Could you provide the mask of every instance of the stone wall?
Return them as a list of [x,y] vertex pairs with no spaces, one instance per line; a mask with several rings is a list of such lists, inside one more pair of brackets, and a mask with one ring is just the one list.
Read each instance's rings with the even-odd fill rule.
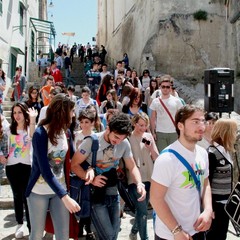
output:
[[[159,1],[153,0],[132,0],[128,2],[127,0],[115,1],[99,0],[98,31],[97,43],[105,45],[108,52],[108,60],[111,65],[115,65],[117,60],[121,60],[124,52],[128,53],[130,61],[130,66],[136,69],[140,74],[146,67],[152,72],[160,72],[167,73],[178,79],[183,79],[183,83],[192,87],[192,83],[202,85],[203,83],[204,70],[214,67],[228,67],[235,70],[240,75],[238,51],[240,51],[239,36],[240,29],[239,22],[234,24],[230,23],[230,16],[239,1],[230,1],[232,5],[226,8],[224,0],[203,0],[199,1],[191,0],[171,0],[173,1],[163,0]],[[203,10],[207,12],[207,20],[195,20],[193,14],[198,10]],[[236,96],[240,95],[239,84],[235,84]],[[236,105],[237,111],[240,106]],[[204,89],[202,86],[198,89]]]

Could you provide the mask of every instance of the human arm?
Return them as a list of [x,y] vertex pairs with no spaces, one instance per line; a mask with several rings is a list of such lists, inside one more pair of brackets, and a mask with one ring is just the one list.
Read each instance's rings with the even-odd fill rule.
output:
[[7,134],[4,133],[1,140],[0,156],[0,163],[5,164],[7,163],[8,149],[8,138]]
[[154,110],[152,110],[150,121],[151,132],[153,136],[153,137],[156,141],[156,111]]
[[[156,213],[163,223],[167,226],[170,231],[173,231],[179,224],[173,215],[166,201],[165,200],[165,196],[167,192],[168,188],[165,186],[153,180],[151,181],[150,196],[150,201],[152,206]],[[182,230],[175,234],[174,237],[175,240],[185,240],[192,239],[190,235]]]
[[145,138],[150,141],[150,142],[149,146],[145,141],[145,146],[148,150],[149,149],[151,156],[152,160],[155,161],[159,155],[159,151],[158,150],[155,142],[153,137],[151,133],[149,133],[149,137]]
[[[93,168],[89,165],[89,168],[86,170],[85,171],[81,165],[88,157],[88,155],[84,153],[84,154],[80,152],[84,152],[81,150],[80,151],[76,151],[71,161],[71,171],[75,173],[78,177],[86,181],[85,183],[86,185],[91,184],[95,185],[94,186],[102,187],[107,183],[103,180],[107,180],[108,179],[104,176],[99,175],[95,177],[95,173]],[[81,149],[81,145],[80,148],[78,149]]]
[[134,157],[130,157],[128,158],[124,159],[125,165],[134,181],[137,186],[137,190],[140,195],[141,195],[138,199],[138,201],[142,201],[144,200],[146,196],[146,192],[144,184],[142,182],[141,176],[139,171],[137,167],[133,158]]
[[29,135],[32,139],[36,126],[36,118],[38,114],[37,110],[32,107],[33,108],[28,108],[27,114],[28,112],[30,120],[29,126],[30,124],[29,128],[30,126],[30,131]]
[[196,231],[205,231],[209,229],[211,225],[213,213],[212,208],[211,188],[210,185],[209,180],[207,177],[204,181],[203,191],[202,198],[202,203],[204,211],[201,213],[197,220],[194,224],[194,227]]

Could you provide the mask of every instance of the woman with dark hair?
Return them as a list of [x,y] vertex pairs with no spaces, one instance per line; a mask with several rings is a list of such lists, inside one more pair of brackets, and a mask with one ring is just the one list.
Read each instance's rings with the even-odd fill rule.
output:
[[151,109],[149,107],[151,103],[151,96],[158,88],[158,82],[156,78],[153,78],[150,80],[149,87],[147,87],[144,94],[145,94],[145,104],[147,105],[148,115],[150,118],[151,114]]
[[3,93],[5,89],[6,85],[6,80],[5,73],[0,67],[0,113],[2,113],[2,107],[3,97]]
[[90,112],[94,113],[95,116],[93,130],[95,132],[102,132],[104,129],[104,127],[98,114],[98,110],[96,106],[97,105],[91,104],[87,106],[86,109],[87,110]]
[[32,108],[28,108],[26,104],[22,102],[18,102],[13,105],[11,113],[11,118],[12,122],[10,126],[10,130],[8,133],[9,151],[9,155],[7,159],[6,168],[6,175],[9,181],[13,194],[15,215],[17,223],[18,224],[15,233],[15,238],[22,238],[24,231],[23,225],[24,209],[25,206],[25,213],[27,222],[27,226],[30,233],[31,229],[27,201],[25,195],[25,193],[29,178],[31,170],[31,160],[30,155],[31,143],[31,139],[35,130],[37,111]]
[[123,81],[124,83],[123,79],[124,80],[122,76],[118,75],[116,81],[115,86],[114,84],[114,88],[117,94],[118,99],[122,98],[121,97],[123,86]]
[[36,110],[37,110],[38,114],[36,118],[36,122],[38,122],[38,119],[40,112],[41,109],[44,105],[40,98],[39,93],[39,89],[35,86],[31,86],[28,91],[28,100],[25,102],[29,108],[33,108],[32,107]]
[[142,95],[141,90],[137,88],[133,88],[129,96],[130,100],[128,104],[123,106],[122,111],[124,113],[126,113],[130,115],[131,116],[135,115],[136,113],[140,113],[144,111],[146,114],[146,106],[142,104]]
[[56,239],[69,240],[69,212],[74,213],[79,211],[80,207],[68,194],[66,185],[66,180],[64,172],[64,166],[67,156],[68,148],[73,146],[68,144],[66,133],[74,113],[74,102],[69,99],[65,94],[60,93],[53,98],[46,112],[46,118],[41,121],[34,134],[32,142],[33,148],[32,170],[26,192],[32,228],[29,239],[31,240],[42,239],[44,230],[47,212],[49,210],[51,215]]
[[120,113],[122,110],[122,105],[118,100],[118,98],[115,90],[113,89],[107,91],[106,96],[107,100],[103,101],[100,108],[100,113],[106,113],[108,109],[118,109]]
[[108,74],[103,78],[103,79],[99,88],[96,99],[99,105],[100,106],[103,101],[106,100],[106,92],[111,89],[113,89],[113,84],[112,86],[111,80],[112,76]]
[[140,88],[138,89],[142,90],[142,86],[137,74],[137,71],[136,70],[132,70],[131,80],[130,78],[129,82],[133,85],[134,88]]

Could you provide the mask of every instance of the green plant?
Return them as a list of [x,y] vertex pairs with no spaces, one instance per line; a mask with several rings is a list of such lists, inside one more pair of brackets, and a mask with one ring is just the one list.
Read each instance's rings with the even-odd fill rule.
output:
[[202,10],[200,10],[196,11],[193,15],[194,19],[197,20],[202,20],[206,21],[207,19],[208,13],[206,11]]

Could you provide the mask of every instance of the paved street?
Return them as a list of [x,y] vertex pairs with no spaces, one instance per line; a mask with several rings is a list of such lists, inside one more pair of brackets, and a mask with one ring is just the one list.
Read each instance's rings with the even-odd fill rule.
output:
[[[14,233],[16,226],[14,215],[14,213],[12,209],[8,210],[0,210],[0,239],[3,240],[11,240],[15,239],[14,237]],[[120,240],[128,240],[129,233],[133,222],[133,217],[127,213],[127,217],[124,219],[122,219],[121,231],[118,238]],[[154,237],[152,225],[152,220],[153,219],[149,218],[148,223],[149,235],[149,239],[152,240],[154,239]],[[236,240],[240,238],[235,236],[229,232],[227,240]],[[28,233],[27,228],[25,228],[25,234],[23,239],[28,239]],[[230,226],[229,230],[233,230],[232,226]],[[25,225],[26,227],[26,222],[25,221]],[[149,216],[150,218],[150,213]]]

